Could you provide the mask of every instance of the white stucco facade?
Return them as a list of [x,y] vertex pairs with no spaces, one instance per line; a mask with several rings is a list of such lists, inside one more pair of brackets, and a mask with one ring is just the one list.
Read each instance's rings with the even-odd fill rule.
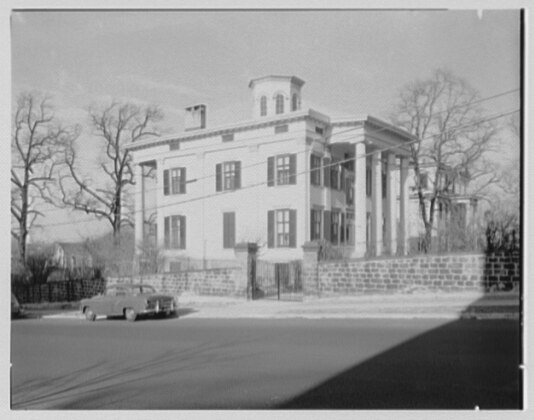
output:
[[311,109],[301,109],[301,89],[304,82],[297,77],[267,76],[250,81],[253,120],[211,128],[205,127],[175,135],[143,140],[129,145],[136,168],[136,243],[150,240],[151,228],[158,245],[164,249],[167,265],[185,258],[197,260],[232,260],[234,256],[233,243],[254,242],[259,245],[261,258],[277,261],[301,259],[303,243],[313,240],[325,240],[349,250],[350,255],[356,256],[404,253],[407,228],[406,206],[408,201],[405,176],[399,176],[399,167],[407,164],[408,148],[405,144],[412,139],[408,133],[370,116],[359,116],[338,120]]

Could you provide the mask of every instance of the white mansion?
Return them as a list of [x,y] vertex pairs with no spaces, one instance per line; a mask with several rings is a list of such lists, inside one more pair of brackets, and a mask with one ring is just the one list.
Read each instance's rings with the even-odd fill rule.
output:
[[409,142],[414,139],[409,133],[371,116],[335,119],[312,109],[301,109],[301,92],[304,81],[292,76],[266,76],[252,80],[249,85],[253,99],[252,120],[215,127],[206,127],[206,106],[198,105],[187,108],[185,130],[181,134],[143,140],[128,145],[136,168],[136,242],[141,243],[152,240],[165,249],[166,267],[185,258],[203,260],[229,260],[234,258],[234,244],[241,242],[254,242],[260,245],[262,258],[279,262],[302,258],[302,245],[308,241],[325,240],[349,250],[352,257],[404,254],[407,250],[409,194],[408,183]]

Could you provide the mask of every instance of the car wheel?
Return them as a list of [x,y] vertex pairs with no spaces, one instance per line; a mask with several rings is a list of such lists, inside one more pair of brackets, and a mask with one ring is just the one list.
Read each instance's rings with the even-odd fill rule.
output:
[[124,315],[126,319],[127,320],[131,322],[135,321],[137,317],[137,315],[133,308],[126,308],[124,311]]
[[91,321],[95,321],[96,317],[96,315],[90,307],[87,307],[84,312],[86,320]]

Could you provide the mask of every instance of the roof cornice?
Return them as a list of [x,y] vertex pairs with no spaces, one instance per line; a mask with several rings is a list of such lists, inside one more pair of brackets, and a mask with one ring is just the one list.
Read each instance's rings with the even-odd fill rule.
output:
[[206,129],[201,129],[182,133],[178,135],[159,137],[153,137],[125,145],[125,149],[133,151],[169,144],[176,142],[189,141],[197,140],[203,138],[245,131],[272,126],[306,120],[329,124],[330,120],[327,116],[311,109],[307,110],[278,115],[274,117],[265,118]]

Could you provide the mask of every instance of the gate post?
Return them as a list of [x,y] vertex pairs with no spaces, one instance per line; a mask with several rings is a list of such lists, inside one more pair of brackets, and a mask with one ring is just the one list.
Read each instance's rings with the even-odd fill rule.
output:
[[241,273],[237,281],[237,291],[239,295],[245,295],[247,300],[252,299],[252,286],[255,278],[256,270],[256,256],[258,247],[256,243],[248,242],[241,243],[238,243],[234,248],[235,256],[238,263],[241,268]]
[[302,247],[303,251],[302,274],[302,280],[303,296],[319,296],[320,293],[318,271],[318,257],[320,246],[317,242],[306,242]]

